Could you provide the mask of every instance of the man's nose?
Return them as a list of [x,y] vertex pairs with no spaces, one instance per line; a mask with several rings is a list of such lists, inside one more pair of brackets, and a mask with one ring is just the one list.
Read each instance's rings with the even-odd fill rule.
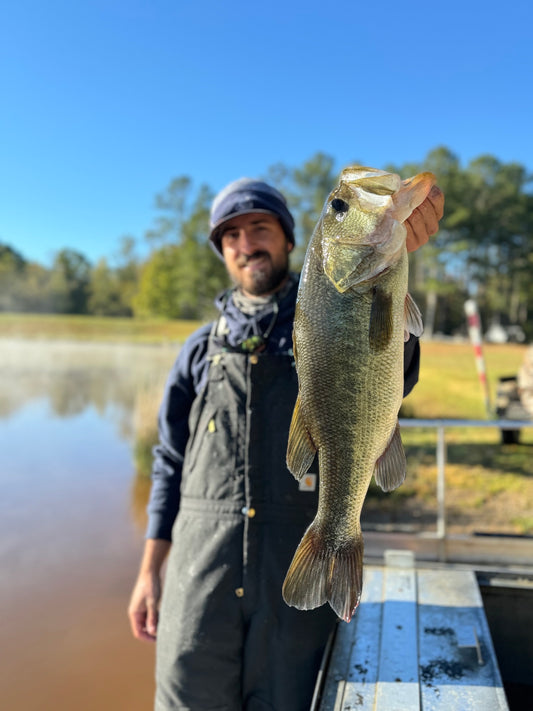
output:
[[251,254],[255,249],[255,240],[250,232],[243,228],[239,232],[238,243],[239,251],[245,254]]

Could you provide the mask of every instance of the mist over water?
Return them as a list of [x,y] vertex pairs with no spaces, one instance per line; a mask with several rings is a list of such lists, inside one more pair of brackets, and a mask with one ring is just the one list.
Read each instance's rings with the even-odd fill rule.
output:
[[153,682],[153,648],[132,639],[125,612],[142,550],[149,480],[149,463],[135,455],[142,443],[147,447],[154,435],[157,407],[167,374],[178,348],[163,347],[0,341],[0,568],[0,638],[1,642],[0,689],[1,708],[17,710],[144,710],[152,706]]

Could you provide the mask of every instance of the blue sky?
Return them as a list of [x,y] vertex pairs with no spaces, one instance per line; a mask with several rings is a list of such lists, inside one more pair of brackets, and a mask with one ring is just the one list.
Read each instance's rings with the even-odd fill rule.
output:
[[505,162],[517,160],[533,172],[533,98],[532,83],[533,5],[527,0],[505,3],[448,0],[443,3],[340,0],[334,3],[295,0],[256,2],[160,0],[20,0],[4,4],[0,14],[0,239],[31,259],[49,265],[55,252],[65,246],[79,250],[92,261],[117,254],[121,237],[128,234],[140,240],[157,217],[153,198],[176,176],[189,175],[198,187],[203,181],[216,190],[237,177],[262,175],[275,162],[297,167],[319,150],[333,156],[339,169],[355,160],[375,167],[422,160],[431,149],[445,144],[464,164],[486,152]]

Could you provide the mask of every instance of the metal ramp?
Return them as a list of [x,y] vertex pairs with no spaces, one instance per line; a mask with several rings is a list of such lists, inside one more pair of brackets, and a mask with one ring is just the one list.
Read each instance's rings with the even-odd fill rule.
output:
[[448,568],[434,569],[415,567],[414,555],[408,551],[386,551],[384,566],[365,566],[362,601],[351,624],[339,623],[328,666],[323,672],[321,689],[317,688],[311,711],[509,711],[476,578],[473,571]]

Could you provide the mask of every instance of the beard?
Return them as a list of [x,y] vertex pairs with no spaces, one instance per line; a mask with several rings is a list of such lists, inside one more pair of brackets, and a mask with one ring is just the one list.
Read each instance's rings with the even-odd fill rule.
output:
[[243,266],[251,259],[261,257],[265,258],[265,262],[264,266],[245,275],[238,281],[237,286],[239,286],[249,293],[254,296],[263,296],[276,291],[286,278],[289,272],[288,257],[278,263],[273,262],[270,254],[263,252],[258,252],[244,259],[240,266]]

